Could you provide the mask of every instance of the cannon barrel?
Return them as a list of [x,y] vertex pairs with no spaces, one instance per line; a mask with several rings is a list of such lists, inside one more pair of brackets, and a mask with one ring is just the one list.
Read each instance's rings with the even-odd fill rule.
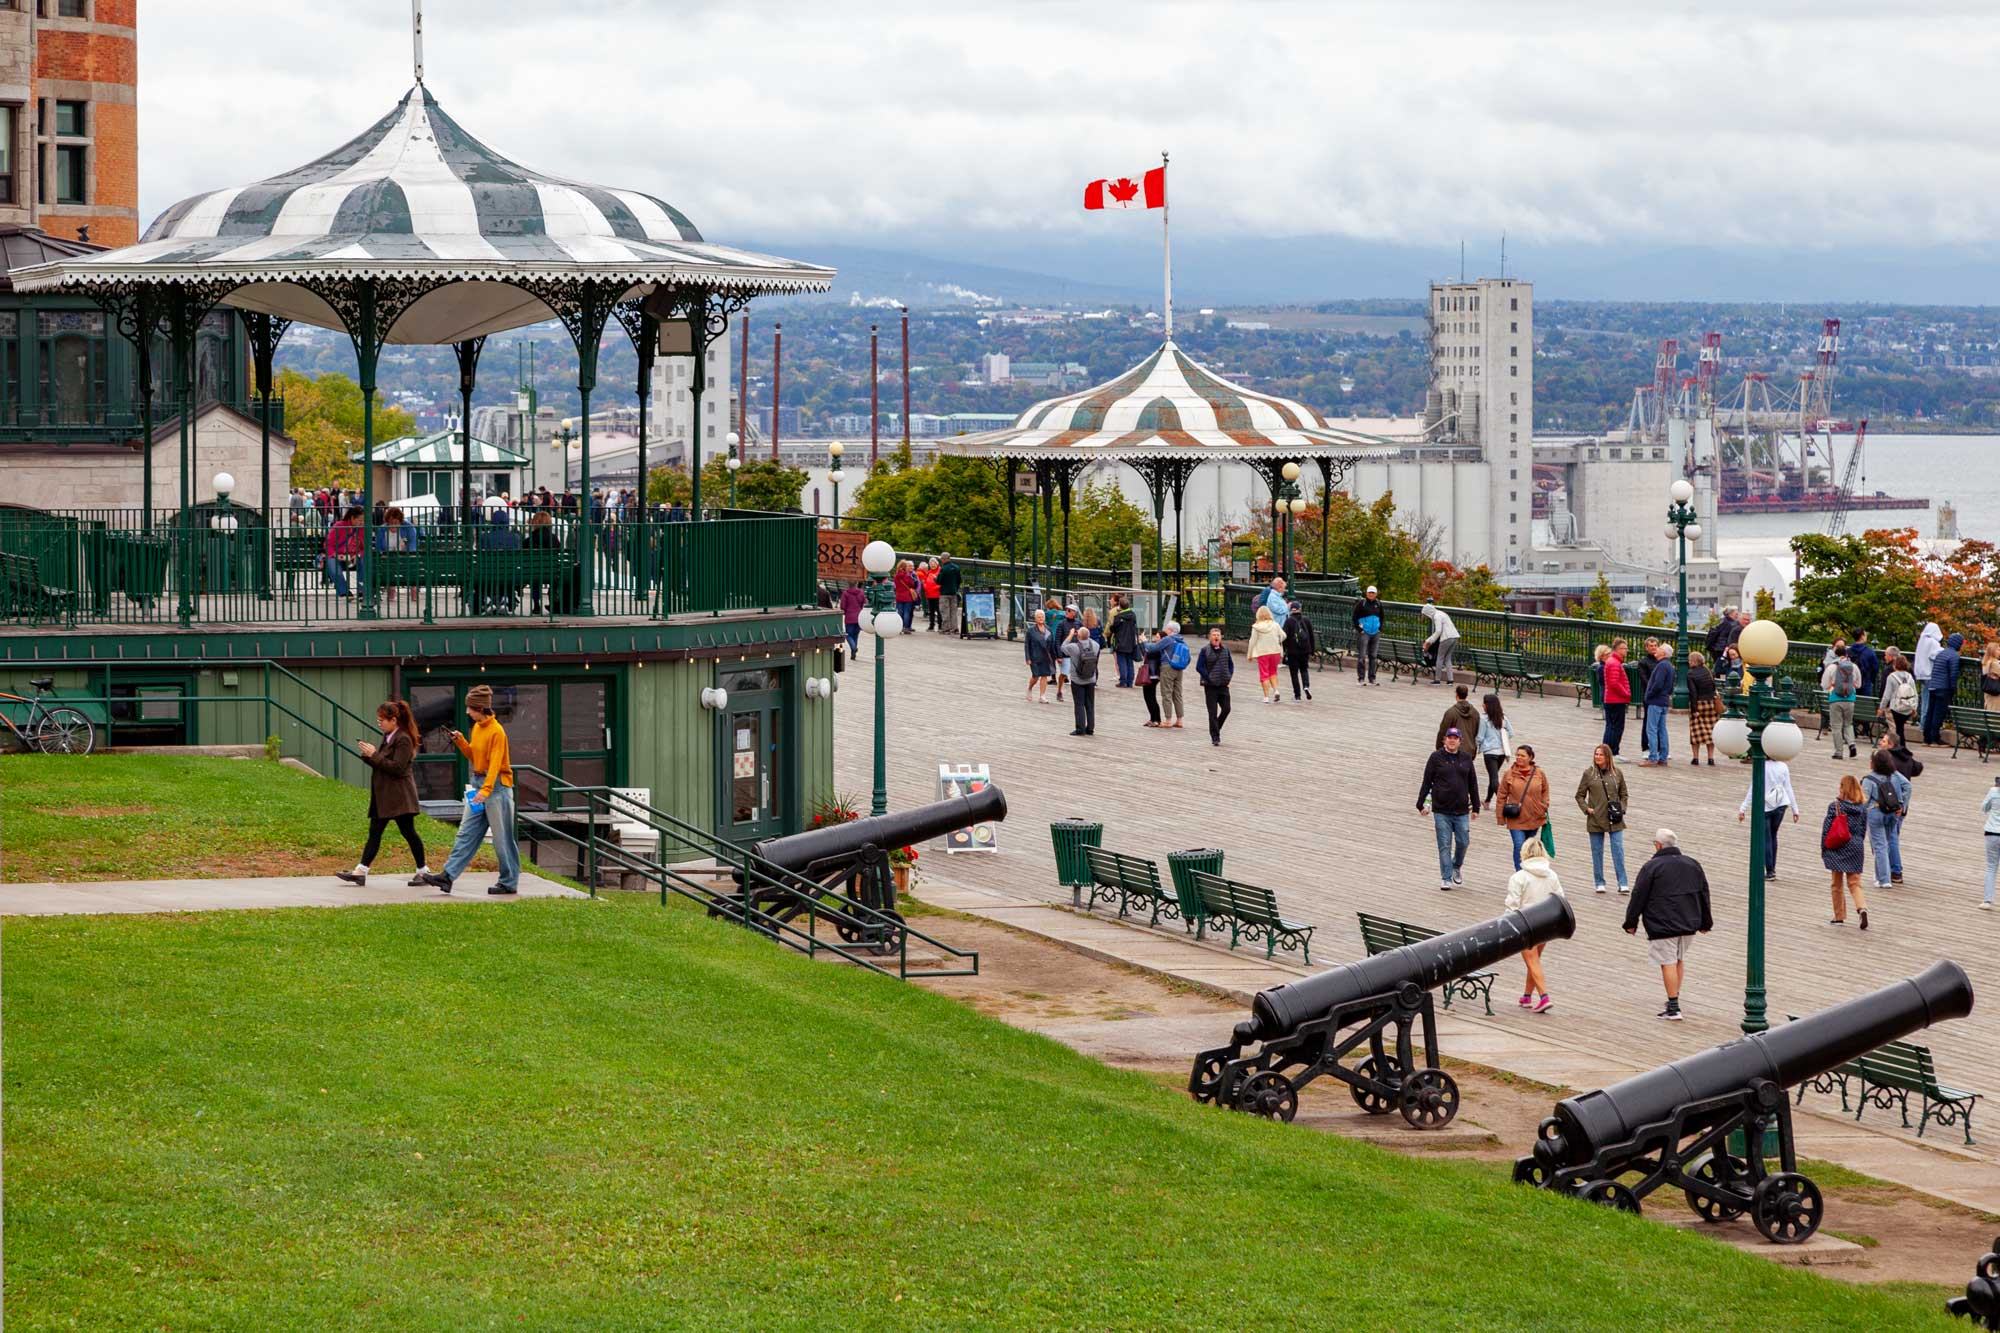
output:
[[1602,1089],[1559,1101],[1555,1109],[1556,1137],[1546,1141],[1557,1166],[1579,1165],[1604,1148],[1630,1141],[1641,1126],[1670,1118],[1679,1107],[1726,1096],[1761,1079],[1786,1089],[1935,1022],[1967,1016],[1973,1007],[1973,991],[1967,974],[1956,964],[1941,960],[1916,976],[1764,1032],[1748,1035]]
[[856,854],[869,847],[897,848],[926,841],[979,822],[1005,820],[1006,802],[1002,789],[990,784],[978,791],[905,810],[758,841],[750,849],[754,855],[788,870],[800,871],[809,866]]
[[1557,894],[1518,911],[1331,969],[1309,978],[1268,989],[1253,996],[1251,1018],[1235,1030],[1238,1042],[1271,1040],[1295,1032],[1301,1024],[1324,1016],[1336,1007],[1412,985],[1427,991],[1449,980],[1475,972],[1531,946],[1574,935],[1575,916],[1567,900]]

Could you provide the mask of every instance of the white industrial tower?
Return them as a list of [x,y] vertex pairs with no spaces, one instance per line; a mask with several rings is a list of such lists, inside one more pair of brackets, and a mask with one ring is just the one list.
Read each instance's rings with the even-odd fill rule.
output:
[[1485,559],[1496,573],[1519,572],[1531,544],[1534,480],[1532,456],[1534,346],[1532,283],[1503,278],[1430,285],[1430,371],[1425,413],[1426,435],[1437,443],[1476,445],[1489,467],[1490,548]]

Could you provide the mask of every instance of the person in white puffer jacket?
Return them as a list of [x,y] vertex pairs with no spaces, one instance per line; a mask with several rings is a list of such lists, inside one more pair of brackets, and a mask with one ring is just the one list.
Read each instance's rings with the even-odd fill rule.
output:
[[[1524,843],[1521,849],[1521,867],[1508,879],[1505,906],[1508,911],[1522,910],[1551,896],[1566,896],[1541,840],[1537,838]],[[1547,1012],[1553,1005],[1542,966],[1543,944],[1523,949],[1520,955],[1526,970],[1526,982],[1520,1005],[1536,1013]]]

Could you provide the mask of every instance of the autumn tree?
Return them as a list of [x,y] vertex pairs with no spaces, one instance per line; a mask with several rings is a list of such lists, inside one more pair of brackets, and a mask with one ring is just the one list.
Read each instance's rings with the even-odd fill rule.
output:
[[1422,580],[1422,595],[1442,605],[1496,611],[1505,611],[1508,588],[1496,580],[1487,564],[1481,564],[1463,569],[1447,561],[1439,560],[1431,563]]
[[[291,464],[292,485],[313,489],[325,486],[355,487],[361,484],[361,468],[348,457],[363,446],[363,399],[359,385],[347,376],[333,371],[310,379],[294,370],[282,369],[277,376],[273,391],[284,399],[286,433],[296,445]],[[381,404],[378,398],[372,419],[377,443],[415,433],[415,421],[407,411]]]

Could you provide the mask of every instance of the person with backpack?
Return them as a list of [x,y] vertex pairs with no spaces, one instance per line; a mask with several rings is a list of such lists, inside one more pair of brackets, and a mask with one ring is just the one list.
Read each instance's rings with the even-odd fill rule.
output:
[[1820,684],[1827,697],[1829,726],[1833,739],[1833,759],[1853,758],[1857,752],[1854,722],[1856,698],[1861,688],[1861,671],[1849,658],[1849,647],[1837,641],[1831,650],[1832,656],[1822,672]]
[[1069,664],[1069,679],[1075,723],[1071,736],[1094,736],[1095,714],[1094,710],[1099,658],[1102,649],[1087,624],[1078,624],[1072,631],[1068,642],[1062,646],[1062,654]]
[[1185,669],[1192,663],[1192,653],[1181,633],[1181,625],[1176,621],[1168,621],[1164,627],[1159,644],[1160,678],[1158,691],[1162,712],[1162,728],[1167,729],[1181,729],[1184,723],[1185,711],[1183,694]]
[[1874,862],[1875,882],[1878,891],[1902,882],[1903,871],[1900,854],[1900,829],[1913,790],[1909,779],[1897,770],[1894,760],[1887,750],[1877,749],[1871,757],[1870,772],[1861,784],[1867,807],[1867,835]]
[[1130,688],[1134,685],[1138,657],[1140,652],[1138,620],[1127,599],[1115,594],[1111,602],[1114,608],[1109,625],[1109,634],[1117,665],[1117,688]]
[[[1765,879],[1776,880],[1778,832],[1788,811],[1795,825],[1800,819],[1788,764],[1783,761],[1767,759],[1765,764],[1764,807],[1762,814],[1766,827],[1765,850]],[[1747,790],[1739,809],[1739,823],[1744,822],[1749,814],[1750,795]]]
[[1378,588],[1370,584],[1365,591],[1365,596],[1353,605],[1351,616],[1356,635],[1357,682],[1367,685],[1379,684],[1376,678],[1379,643],[1383,622],[1383,607],[1377,596]]
[[1314,628],[1297,601],[1290,603],[1290,612],[1283,624],[1282,659],[1287,669],[1295,702],[1300,702],[1302,689],[1304,702],[1312,700],[1310,666],[1317,645]]
[[1219,746],[1222,729],[1231,711],[1229,688],[1233,677],[1233,658],[1224,643],[1221,626],[1211,626],[1207,641],[1195,662],[1195,671],[1202,684],[1212,745]]
[[1920,693],[1909,662],[1899,651],[1892,647],[1885,654],[1884,663],[1887,673],[1884,679],[1879,707],[1894,727],[1897,747],[1907,747],[1906,733],[1907,724],[1917,714],[1920,703]]
[[1845,925],[1847,901],[1851,900],[1858,913],[1860,931],[1868,930],[1868,912],[1860,881],[1865,851],[1861,830],[1865,830],[1868,814],[1860,782],[1851,774],[1841,777],[1837,798],[1829,802],[1822,824],[1822,863],[1831,874],[1832,916],[1830,925]]

